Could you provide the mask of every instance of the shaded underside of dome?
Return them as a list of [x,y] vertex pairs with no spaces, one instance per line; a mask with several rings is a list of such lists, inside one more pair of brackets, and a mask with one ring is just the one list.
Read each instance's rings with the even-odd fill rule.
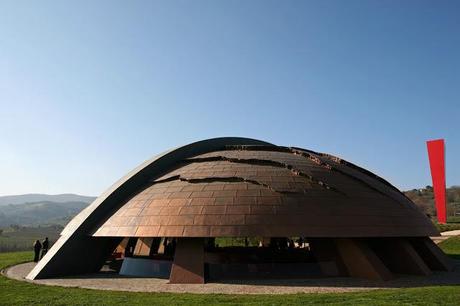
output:
[[220,149],[179,160],[167,172],[154,174],[148,183],[139,188],[139,192],[124,203],[94,230],[94,237],[244,237],[251,236],[274,237],[296,236],[319,237],[430,236],[438,233],[430,221],[417,209],[413,203],[394,187],[374,174],[336,157],[302,149],[273,146],[248,145],[244,146],[224,146]]

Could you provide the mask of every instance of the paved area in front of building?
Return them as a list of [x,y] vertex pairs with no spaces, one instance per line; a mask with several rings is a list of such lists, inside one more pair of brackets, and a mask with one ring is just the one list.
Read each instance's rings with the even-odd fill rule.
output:
[[441,233],[441,236],[445,237],[460,236],[460,230],[453,230],[451,231],[446,231]]
[[438,244],[443,241],[448,239],[449,238],[453,236],[460,236],[460,230],[454,230],[450,231],[447,231],[439,233],[442,235],[438,236],[430,237],[436,244]]
[[[235,294],[274,294],[307,293],[347,292],[387,288],[394,288],[415,287],[435,285],[460,285],[460,261],[456,261],[454,272],[436,272],[427,277],[419,276],[401,276],[394,280],[385,282],[381,281],[371,281],[353,278],[325,278],[315,279],[273,280],[229,281],[216,283],[198,284],[168,284],[168,280],[163,279],[123,277],[115,273],[106,272],[72,277],[30,281],[37,284],[105,290],[144,292],[166,292],[189,293],[212,293]],[[9,278],[25,281],[25,277],[33,267],[35,263],[25,263],[8,268],[4,272]]]

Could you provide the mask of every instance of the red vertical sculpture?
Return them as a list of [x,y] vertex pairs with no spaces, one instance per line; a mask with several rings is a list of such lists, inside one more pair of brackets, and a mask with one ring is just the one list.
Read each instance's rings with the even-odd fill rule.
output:
[[445,171],[445,162],[444,139],[438,139],[436,140],[427,141],[427,145],[432,179],[435,198],[435,202],[438,222],[445,224],[447,219],[446,214],[446,204]]

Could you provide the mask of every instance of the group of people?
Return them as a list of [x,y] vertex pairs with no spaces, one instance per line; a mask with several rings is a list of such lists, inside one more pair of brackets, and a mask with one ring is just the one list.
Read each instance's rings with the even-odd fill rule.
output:
[[[41,243],[40,240],[36,240],[34,244],[34,262],[38,262],[47,252],[49,247],[49,241],[47,236]],[[41,257],[40,254],[40,250],[41,252]]]

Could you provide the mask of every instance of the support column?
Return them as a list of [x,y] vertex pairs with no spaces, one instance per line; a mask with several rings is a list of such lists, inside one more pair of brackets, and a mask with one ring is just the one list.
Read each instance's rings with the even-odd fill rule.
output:
[[419,238],[415,238],[411,239],[411,243],[417,252],[431,270],[446,271],[452,271],[454,266],[454,265],[451,259],[443,253],[443,251],[428,237],[423,237]]
[[176,245],[175,254],[170,276],[170,283],[191,283],[202,284],[205,282],[204,275],[204,238],[179,238]]
[[387,239],[383,242],[385,245],[385,250],[382,255],[384,255],[383,261],[386,263],[390,270],[394,272],[403,274],[420,275],[430,275],[431,271],[416,251],[412,246],[407,239],[399,238],[394,238],[392,239]]
[[137,256],[149,256],[149,255],[151,252],[151,248],[153,241],[154,238],[146,237],[142,237],[137,240],[134,250],[134,255]]
[[135,247],[137,243],[138,238],[136,237],[130,237],[128,240],[128,242],[125,248],[125,251],[124,256],[127,257],[132,257],[134,253]]
[[157,237],[155,238],[153,238],[152,243],[150,249],[149,256],[153,256],[154,254],[158,254],[159,249],[161,242],[161,238]]
[[336,245],[339,253],[348,271],[350,276],[370,279],[375,280],[388,280],[393,278],[392,274],[371,249],[362,241],[358,239],[353,239],[341,238],[336,240]]
[[313,254],[320,266],[323,274],[326,276],[348,276],[347,270],[339,254],[336,246],[333,239],[329,238],[317,238],[313,239],[309,239],[308,242],[311,250]]

